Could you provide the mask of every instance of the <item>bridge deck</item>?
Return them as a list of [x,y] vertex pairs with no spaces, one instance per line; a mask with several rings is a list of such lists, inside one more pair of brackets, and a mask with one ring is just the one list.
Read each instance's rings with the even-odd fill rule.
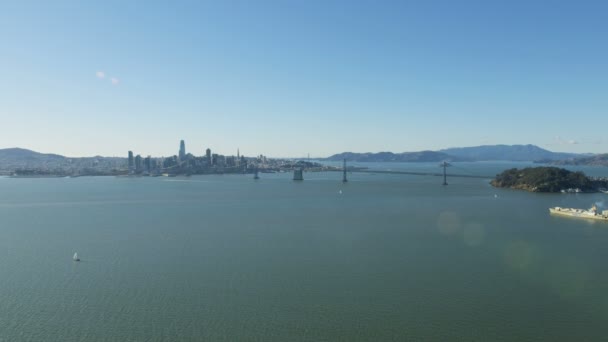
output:
[[[349,172],[363,173],[367,173],[374,174],[374,173],[381,174],[400,174],[409,175],[430,176],[438,176],[443,177],[443,173],[423,172],[400,171],[378,170],[354,170]],[[475,178],[486,179],[490,179],[494,178],[493,176],[477,175],[453,174],[447,173],[447,177]]]

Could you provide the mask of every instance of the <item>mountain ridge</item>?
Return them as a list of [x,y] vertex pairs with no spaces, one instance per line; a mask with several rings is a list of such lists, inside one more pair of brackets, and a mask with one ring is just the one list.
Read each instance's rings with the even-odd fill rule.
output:
[[345,152],[333,155],[323,160],[332,161],[339,161],[346,159],[350,161],[365,162],[429,162],[450,161],[454,162],[463,161],[472,161],[466,158],[451,156],[445,153],[434,151],[430,151],[426,151],[394,153],[390,152],[386,152],[370,153],[372,152],[363,153]]
[[[430,162],[447,161],[452,162],[475,161],[534,161],[547,163],[585,165],[605,165],[605,155],[596,155],[554,152],[533,145],[484,145],[478,146],[449,148],[436,151],[427,150],[421,151],[396,153],[390,152],[367,153],[345,152],[336,154],[320,160],[333,161],[340,161],[344,159],[357,162]],[[0,149],[0,168],[9,165],[23,165],[31,163],[40,163],[51,164],[64,162],[73,159],[124,159],[120,157],[104,157],[100,156],[73,158],[51,153],[41,153],[27,149],[16,147]]]
[[561,160],[589,157],[587,154],[581,154],[558,152],[553,152],[539,147],[535,145],[528,144],[526,145],[484,145],[469,147],[460,147],[444,149],[436,151],[402,152],[403,153],[382,152],[374,153],[368,152],[364,153],[344,152],[333,155],[323,159],[329,161],[338,161],[344,159],[357,162],[426,162],[449,161],[455,162],[462,161],[528,161],[532,162],[541,160],[549,162]]
[[520,145],[508,145],[501,144],[497,145],[484,145],[469,147],[460,147],[444,149],[439,151],[451,155],[470,158],[479,161],[505,160],[510,161],[525,161],[548,160],[558,160],[562,159],[575,158],[582,155],[572,153],[554,152],[544,149],[532,144]]

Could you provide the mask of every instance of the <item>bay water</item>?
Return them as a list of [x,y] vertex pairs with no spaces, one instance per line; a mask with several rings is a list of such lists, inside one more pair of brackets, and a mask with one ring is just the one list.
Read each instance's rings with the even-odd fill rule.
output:
[[[260,174],[261,179],[253,180],[251,175],[216,175],[167,178],[92,177],[72,178],[0,178],[0,341],[491,341],[603,341],[608,320],[608,223],[550,216],[547,208],[555,206],[587,208],[594,204],[605,207],[608,194],[538,194],[490,187],[488,178],[448,178],[449,186],[442,186],[440,177],[351,172],[348,184],[341,183],[341,172],[305,173],[303,182],[293,182],[289,173]],[[498,163],[458,163],[449,172],[493,175],[514,164]],[[435,164],[374,164],[375,169],[410,169],[440,171]],[[605,176],[607,168],[588,168],[586,173]],[[77,251],[82,262],[71,261]]]

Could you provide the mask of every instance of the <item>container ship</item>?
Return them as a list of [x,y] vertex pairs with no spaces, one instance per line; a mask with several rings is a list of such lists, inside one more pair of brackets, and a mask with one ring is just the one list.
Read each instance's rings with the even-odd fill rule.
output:
[[582,209],[568,208],[564,208],[558,207],[550,208],[549,210],[551,214],[581,218],[599,220],[608,222],[608,210],[604,210],[600,213],[594,204],[590,209],[586,210]]

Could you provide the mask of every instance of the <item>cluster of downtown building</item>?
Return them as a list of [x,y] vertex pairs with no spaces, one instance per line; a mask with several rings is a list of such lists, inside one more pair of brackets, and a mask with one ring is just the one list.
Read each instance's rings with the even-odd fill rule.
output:
[[132,175],[152,175],[193,174],[218,173],[242,173],[268,163],[268,159],[262,155],[255,158],[247,158],[238,151],[236,156],[228,156],[212,153],[211,149],[207,148],[202,156],[197,156],[186,152],[185,140],[181,140],[178,154],[170,157],[163,158],[143,157],[139,154],[134,156],[132,151],[128,151],[128,172]]
[[77,177],[82,176],[122,176],[126,175],[143,176],[163,176],[206,174],[238,173],[279,172],[301,169],[313,171],[329,170],[333,168],[309,161],[268,158],[262,154],[256,157],[246,157],[240,154],[237,148],[237,156],[226,156],[214,153],[207,147],[199,157],[186,152],[185,141],[181,140],[178,154],[170,157],[156,157],[136,155],[129,150],[127,158],[98,156],[94,157],[70,158],[52,154],[46,155],[30,151],[26,155],[3,160],[0,164],[0,175],[36,177],[61,176]]

